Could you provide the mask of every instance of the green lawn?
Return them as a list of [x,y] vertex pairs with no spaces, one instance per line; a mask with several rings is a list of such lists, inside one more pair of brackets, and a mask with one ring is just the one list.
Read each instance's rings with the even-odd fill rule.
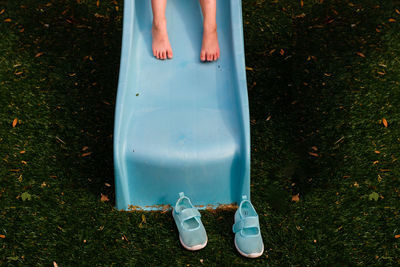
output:
[[[209,244],[205,249],[194,253],[181,248],[172,216],[168,213],[121,212],[114,208],[114,191],[112,150],[113,116],[118,77],[123,1],[100,0],[98,8],[95,0],[16,0],[10,1],[0,0],[0,266],[52,266],[54,261],[60,266],[120,266],[124,264],[143,266],[199,266],[260,265],[264,266],[351,265],[400,265],[400,35],[400,1],[346,1],[312,0],[284,0],[245,0],[244,11],[246,56],[251,116],[252,148],[252,200],[260,216],[261,229],[266,249],[264,256],[254,260],[245,259],[236,252],[231,231],[233,211],[202,212],[203,222],[208,232]],[[292,196],[299,193],[299,202],[292,202]],[[101,194],[108,196],[110,201],[101,202]]]

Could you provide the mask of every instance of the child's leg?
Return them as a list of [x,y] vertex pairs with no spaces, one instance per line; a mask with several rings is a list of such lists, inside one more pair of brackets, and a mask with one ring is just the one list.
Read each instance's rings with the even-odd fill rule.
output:
[[[220,56],[220,52],[217,34],[216,13],[216,0],[200,0],[200,4],[201,6],[204,19],[203,24],[204,31],[203,32],[203,36],[202,47],[200,57],[202,61],[213,61],[217,60]],[[226,1],[222,0],[220,1]]]
[[172,58],[173,55],[171,46],[169,40],[167,31],[167,27],[165,15],[165,11],[167,2],[167,0],[152,0],[153,21],[152,32],[153,39],[152,44],[153,55],[159,59],[163,59]]

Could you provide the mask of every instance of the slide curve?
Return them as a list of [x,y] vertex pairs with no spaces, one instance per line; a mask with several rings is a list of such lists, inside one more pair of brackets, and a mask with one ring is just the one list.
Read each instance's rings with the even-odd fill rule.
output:
[[178,197],[178,193],[183,191],[198,207],[213,207],[240,202],[241,194],[250,194],[250,147],[249,114],[243,40],[242,10],[240,0],[217,0],[217,19],[221,56],[218,61],[210,63],[200,62],[200,55],[202,36],[202,16],[199,0],[168,0],[166,13],[168,32],[174,55],[172,60],[158,60],[152,55],[151,42],[152,13],[150,0],[124,0],[123,38],[118,90],[115,114],[114,145],[114,158],[116,197],[116,207],[121,210],[130,210],[134,209],[155,210],[160,209],[167,205],[174,205]]

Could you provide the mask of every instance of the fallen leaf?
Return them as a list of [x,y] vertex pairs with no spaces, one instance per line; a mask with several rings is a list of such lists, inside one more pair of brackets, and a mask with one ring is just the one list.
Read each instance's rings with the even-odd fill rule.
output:
[[363,54],[364,53],[359,52],[357,52],[357,55],[363,58],[367,57]]
[[396,235],[395,236],[396,239],[400,238],[400,234]]
[[101,202],[105,202],[110,201],[108,198],[108,196],[106,195],[101,194],[101,199],[100,197]]
[[143,228],[143,224],[147,223],[146,222],[146,218],[144,214],[143,213],[141,217],[142,219],[142,220],[140,224],[139,223],[139,228]]
[[388,127],[388,123],[386,119],[384,118],[383,117],[382,122],[385,127]]
[[83,154],[82,153],[81,157],[85,157],[91,155],[92,153],[93,152],[88,152]]
[[0,15],[4,13],[5,11],[5,9],[3,9],[0,11]]
[[43,55],[44,53],[45,52],[40,52],[36,54],[35,57],[36,58],[37,58]]
[[9,22],[13,21],[9,18],[8,18],[3,21],[5,22]]
[[282,49],[281,48],[280,53],[282,56],[285,54],[285,51]]
[[254,69],[250,67],[247,67],[246,65],[246,70],[253,71]]
[[101,200],[102,202],[106,202],[110,200],[109,199],[108,196],[101,193]]
[[98,8],[100,4],[100,0],[97,0],[96,5]]
[[107,187],[111,187],[111,186],[109,183],[105,183],[105,184]]
[[0,238],[4,238],[3,239],[7,236],[1,234],[0,237]]
[[377,154],[380,154],[381,152],[377,150],[373,151]]
[[300,198],[299,200],[299,194],[295,194],[297,195],[292,195],[292,201],[295,202],[299,202]]
[[396,19],[391,18],[387,21],[392,22],[396,22]]
[[315,157],[319,157],[320,156],[316,153],[312,152],[308,152],[309,154],[310,155]]
[[12,127],[14,128],[17,124],[18,123],[18,119],[16,118],[15,118],[12,123]]
[[[396,13],[400,15],[400,11],[397,9],[395,9]],[[0,14],[1,14],[1,13],[0,12]]]
[[25,154],[26,152],[27,151],[24,150],[20,151],[20,154]]
[[89,147],[88,146],[84,146],[82,149],[82,151],[86,151]]

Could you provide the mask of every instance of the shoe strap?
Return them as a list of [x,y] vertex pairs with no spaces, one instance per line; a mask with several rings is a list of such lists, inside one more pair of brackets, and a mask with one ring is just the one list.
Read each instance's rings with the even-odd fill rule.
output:
[[178,216],[180,221],[183,222],[190,219],[197,217],[201,217],[201,215],[199,211],[195,208],[188,208],[181,211],[182,212],[177,213]]
[[233,232],[236,233],[246,228],[255,228],[253,227],[259,228],[259,221],[258,216],[252,216],[250,217],[246,217],[241,220],[237,221],[233,226]]

